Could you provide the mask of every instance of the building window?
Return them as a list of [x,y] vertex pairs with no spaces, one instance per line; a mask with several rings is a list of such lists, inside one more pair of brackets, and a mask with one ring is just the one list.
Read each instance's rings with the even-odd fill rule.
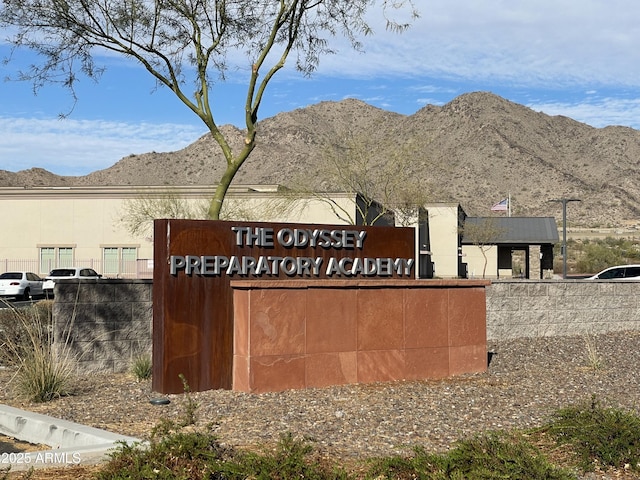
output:
[[108,275],[119,274],[118,265],[118,247],[105,247],[103,250],[103,274]]
[[57,248],[58,254],[58,266],[64,268],[72,267],[74,262],[73,259],[74,255],[73,254],[73,249],[65,247]]
[[103,247],[103,274],[113,276],[135,276],[137,269],[137,247]]
[[73,247],[40,247],[40,272],[47,273],[56,268],[68,268],[73,266]]

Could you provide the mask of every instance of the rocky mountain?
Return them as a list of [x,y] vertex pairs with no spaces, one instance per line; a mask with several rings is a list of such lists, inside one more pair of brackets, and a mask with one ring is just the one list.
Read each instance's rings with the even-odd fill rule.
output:
[[[409,116],[388,112],[353,99],[336,102],[325,102],[271,117],[260,122],[257,146],[235,179],[235,184],[288,184],[325,159],[330,148],[337,149],[346,132],[368,138],[367,143],[375,146],[370,155],[383,160],[402,150],[410,153],[418,167],[416,172],[438,187],[433,196],[434,201],[457,201],[471,215],[490,215],[490,206],[511,194],[513,216],[562,216],[560,205],[550,200],[562,198],[579,198],[582,202],[570,204],[570,224],[592,227],[616,227],[640,222],[640,131],[624,127],[594,128],[563,116],[549,116],[484,91],[462,95],[443,106],[429,105]],[[162,185],[215,184],[221,173],[225,161],[210,136],[206,135],[184,149],[174,152],[132,155],[122,159],[109,168],[80,177],[60,177],[41,169],[31,169],[15,173],[0,171],[0,186],[45,185]],[[242,144],[244,132],[232,126],[224,126],[223,130],[236,148]]]

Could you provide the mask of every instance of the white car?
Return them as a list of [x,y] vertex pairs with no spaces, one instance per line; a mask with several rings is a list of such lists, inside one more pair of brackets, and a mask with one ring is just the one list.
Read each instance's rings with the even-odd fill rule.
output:
[[616,266],[608,268],[595,275],[587,278],[589,280],[640,280],[640,265],[624,265],[620,266]]
[[64,279],[84,279],[86,280],[91,279],[96,280],[102,277],[101,275],[91,268],[84,268],[72,267],[70,268],[62,268],[54,269],[44,278],[43,288],[45,295],[49,298],[53,297],[53,292],[56,280]]
[[29,300],[30,298],[43,295],[43,279],[36,274],[31,272],[7,272],[0,274],[0,296],[7,297],[14,297],[18,299]]

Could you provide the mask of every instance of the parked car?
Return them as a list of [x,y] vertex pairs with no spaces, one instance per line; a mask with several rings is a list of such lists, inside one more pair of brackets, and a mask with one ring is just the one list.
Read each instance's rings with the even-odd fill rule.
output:
[[640,265],[623,265],[619,266],[610,267],[602,271],[597,274],[587,278],[589,280],[640,280]]
[[27,300],[30,298],[43,295],[43,279],[36,274],[31,272],[19,271],[21,272],[7,272],[0,274],[0,296],[7,297],[14,297],[20,299]]
[[49,298],[53,297],[53,292],[56,281],[63,279],[97,279],[101,278],[101,275],[91,268],[81,268],[74,267],[70,268],[64,268],[54,269],[44,278],[43,288],[45,295]]

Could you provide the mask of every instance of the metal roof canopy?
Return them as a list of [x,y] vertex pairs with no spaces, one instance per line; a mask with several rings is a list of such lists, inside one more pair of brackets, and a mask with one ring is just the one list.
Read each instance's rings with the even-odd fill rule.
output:
[[[486,221],[490,221],[499,231],[497,238],[489,243],[497,245],[505,244],[512,245],[517,244],[532,245],[554,244],[559,242],[558,228],[554,217],[467,217],[464,223],[481,224]],[[462,244],[470,245],[474,242],[466,241],[463,232],[462,240]]]

